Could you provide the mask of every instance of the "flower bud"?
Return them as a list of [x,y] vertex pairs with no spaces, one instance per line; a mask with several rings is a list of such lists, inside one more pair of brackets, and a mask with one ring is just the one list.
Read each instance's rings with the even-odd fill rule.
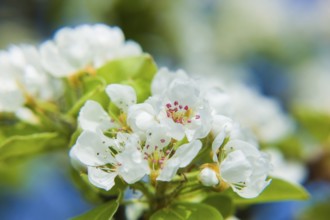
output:
[[219,180],[217,176],[217,173],[211,168],[207,167],[202,169],[199,175],[199,178],[202,184],[206,186],[214,186],[219,184]]

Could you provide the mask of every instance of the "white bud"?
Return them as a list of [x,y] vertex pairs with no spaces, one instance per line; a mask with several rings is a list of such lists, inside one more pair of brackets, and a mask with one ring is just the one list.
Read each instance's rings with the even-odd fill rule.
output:
[[213,169],[209,168],[204,168],[200,173],[199,178],[202,184],[206,186],[214,186],[218,184],[219,182],[219,178],[218,180],[216,172]]

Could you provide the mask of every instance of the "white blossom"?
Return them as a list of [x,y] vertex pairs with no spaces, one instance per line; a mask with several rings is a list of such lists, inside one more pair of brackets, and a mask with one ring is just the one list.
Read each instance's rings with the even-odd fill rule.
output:
[[270,174],[273,178],[274,177],[280,178],[293,183],[302,183],[305,179],[307,175],[307,171],[303,164],[300,162],[294,160],[286,159],[284,157],[280,151],[276,149],[268,149],[265,151],[268,155],[269,154],[273,169],[271,170]]
[[221,148],[219,152],[215,149],[214,153],[218,154],[219,153],[220,157],[213,157],[214,162],[218,164],[218,170],[213,171],[219,174],[220,178],[220,185],[223,180],[225,185],[229,185],[233,190],[242,197],[247,198],[253,198],[258,196],[270,182],[267,177],[271,169],[271,166],[268,155],[259,151],[256,147],[246,142],[238,140],[231,140]]
[[[212,121],[210,109],[208,103],[203,98],[194,80],[182,80],[178,79],[171,82],[168,88],[161,94],[151,96],[145,103],[131,106],[128,110],[128,123],[135,132],[139,133],[146,130],[151,126],[158,123],[166,127],[168,136],[180,141],[185,135],[189,141],[196,139],[205,137],[209,132],[211,128],[211,123]],[[141,122],[145,120],[145,124]]]
[[76,143],[72,148],[70,152],[70,156],[79,161],[88,168],[88,177],[91,183],[96,186],[108,190],[114,186],[115,177],[119,175],[126,182],[130,184],[137,182],[144,176],[149,173],[149,168],[147,162],[143,159],[143,155],[137,148],[140,143],[137,135],[133,135],[117,133],[117,139],[112,139],[107,137],[100,132],[83,131],[79,137]]
[[293,132],[294,128],[293,122],[282,110],[278,102],[274,99],[268,97],[264,97],[255,90],[240,85],[231,87],[229,92],[230,96],[231,94],[234,113],[233,117],[240,122],[241,125],[250,129],[251,129],[260,141],[269,143],[274,142],[280,140],[284,138],[288,135]]
[[202,147],[202,143],[198,140],[195,140],[191,142],[186,144],[181,145],[178,149],[177,149],[172,157],[166,161],[165,159],[164,161],[164,165],[161,171],[159,177],[158,175],[157,180],[164,181],[170,181],[174,176],[177,172],[179,168],[183,168],[187,166],[197,155]]
[[258,143],[254,136],[250,132],[249,130],[241,128],[240,124],[236,122],[230,118],[222,115],[213,115],[212,126],[211,132],[215,138],[212,144],[212,152],[214,152],[213,156],[213,160],[216,160],[216,155],[215,153],[223,143],[226,138],[232,140],[243,140],[253,145],[258,145]]
[[12,80],[4,79],[4,78],[0,76],[0,80],[3,84],[0,89],[0,112],[14,112],[21,108],[24,104],[25,100],[24,96],[20,90],[17,84]]
[[121,30],[116,27],[111,27],[101,24],[96,24],[94,25],[83,25],[73,28],[66,27],[58,30],[54,37],[54,40],[47,41],[41,45],[40,49],[42,56],[42,62],[45,68],[55,77],[65,77],[71,74],[73,74],[88,67],[98,68],[103,65],[108,61],[118,58],[137,55],[141,54],[141,49],[139,45],[133,42],[125,42],[124,36]]
[[195,140],[189,143],[183,144],[176,149],[174,149],[171,143],[171,138],[167,134],[167,130],[164,126],[160,125],[155,125],[148,130],[146,136],[145,146],[141,149],[144,155],[144,159],[149,163],[150,168],[152,172],[157,174],[156,180],[163,181],[170,181],[176,174],[179,168],[183,168],[187,166],[196,156],[200,150],[202,146],[201,142],[199,140]]
[[34,99],[49,100],[55,99],[61,92],[60,82],[52,78],[42,67],[40,60],[40,55],[35,47],[28,45],[23,45],[19,46],[12,46],[6,51],[0,51],[0,79],[2,83],[0,90],[0,111],[6,111],[15,112],[24,105],[28,96],[34,98]]
[[[330,55],[326,54],[315,58],[309,62],[305,62],[293,70],[294,72],[291,77],[291,81],[293,82],[292,88],[290,88],[290,100],[292,101],[291,105],[298,109],[302,109],[312,111],[316,113],[321,113],[325,114],[330,115],[330,104],[329,100],[330,88],[328,84],[330,80],[330,76],[329,71],[330,65],[329,63]],[[300,77],[295,77],[298,73]]]
[[215,77],[208,79],[204,77],[201,81],[201,89],[205,98],[209,103],[211,107],[213,115],[224,115],[238,121],[244,130],[250,130],[258,141],[268,143],[272,143],[281,140],[294,132],[294,125],[293,121],[281,108],[280,103],[273,98],[264,96],[257,90],[246,86],[241,83],[229,81],[224,82],[219,78]]

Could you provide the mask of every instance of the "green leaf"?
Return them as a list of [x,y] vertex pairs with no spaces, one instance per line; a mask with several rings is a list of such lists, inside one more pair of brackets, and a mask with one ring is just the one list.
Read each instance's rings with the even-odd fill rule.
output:
[[8,138],[12,136],[19,135],[26,135],[36,133],[36,132],[40,132],[40,129],[35,125],[34,125],[20,121],[19,119],[12,115],[5,115],[4,113],[0,113],[0,143]]
[[13,136],[7,139],[1,143],[0,148],[0,162],[5,162],[22,157],[30,156],[39,153],[63,146],[65,146],[66,142],[64,138],[59,136],[58,133],[39,133],[35,134],[22,136]]
[[223,218],[221,214],[214,208],[211,206],[205,204],[185,203],[176,203],[167,208],[158,211],[151,216],[150,220],[198,220],[202,219],[213,220],[222,220]]
[[226,218],[233,215],[234,213],[234,206],[233,202],[231,198],[227,196],[219,194],[215,195],[208,196],[206,199],[205,198],[202,202],[215,208],[222,214],[224,218]]
[[97,71],[97,74],[105,79],[107,83],[119,83],[123,81],[130,80],[139,79],[150,82],[153,78],[154,74],[156,73],[157,69],[156,65],[150,55],[144,54],[144,55],[133,57],[123,59],[119,59],[111,61],[102,67]]
[[73,146],[76,142],[82,131],[82,129],[78,126],[77,128],[72,134],[70,138],[70,140],[68,146],[69,148],[73,147]]
[[305,129],[309,131],[315,138],[321,141],[323,141],[330,137],[330,115],[323,112],[317,112],[313,110],[305,108],[298,108],[293,110],[294,114],[297,119]]
[[112,200],[112,201],[105,203],[79,216],[72,218],[72,220],[111,220],[113,217],[119,206],[119,204],[117,200]]
[[9,167],[8,164],[1,164],[0,162],[0,177],[1,175],[0,182],[0,186],[5,185],[8,187],[22,187],[25,182],[28,172],[29,174],[29,169],[31,169],[30,162],[32,160],[20,160],[20,163],[11,163]]
[[73,116],[77,116],[81,108],[85,103],[88,100],[93,100],[98,102],[105,107],[106,107],[110,100],[109,99],[105,92],[105,90],[106,84],[102,83],[99,79],[95,78],[88,78],[84,81],[85,89],[83,89],[84,93],[75,103],[68,112],[67,114]]
[[150,85],[152,80],[154,76],[157,71],[157,67],[150,55],[145,54],[140,56],[121,59],[111,61],[99,69],[97,71],[97,75],[101,77],[105,80],[107,84],[118,83],[127,84],[133,86],[136,90],[138,99],[138,103],[144,101],[150,94]]
[[329,206],[330,208],[330,203],[328,202],[326,203],[317,203],[307,207],[301,212],[297,219],[302,220],[309,220],[313,219],[322,220],[328,220],[330,215],[330,211]]
[[244,204],[252,204],[270,202],[280,201],[293,200],[305,200],[309,198],[309,194],[308,193],[303,187],[296,184],[290,183],[284,180],[275,178],[272,178],[270,185],[266,187],[266,188],[258,197],[250,199],[246,199],[239,196],[231,190],[229,190],[223,194],[226,194],[232,198],[234,203],[235,204],[239,205]]

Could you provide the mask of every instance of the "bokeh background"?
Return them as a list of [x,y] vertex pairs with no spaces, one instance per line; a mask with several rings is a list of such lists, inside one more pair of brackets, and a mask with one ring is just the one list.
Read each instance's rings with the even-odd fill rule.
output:
[[[311,199],[304,202],[287,202],[259,205],[238,210],[237,215],[240,219],[260,220],[264,219],[291,220],[328,219],[330,215],[330,27],[330,0],[279,0],[275,1],[257,0],[242,1],[236,0],[170,0],[164,1],[136,0],[0,0],[0,49],[3,50],[12,44],[32,43],[37,44],[52,37],[56,30],[64,26],[75,26],[81,24],[103,23],[118,26],[122,29],[126,37],[139,43],[144,51],[154,56],[159,66],[165,65],[173,69],[182,68],[194,76],[217,80],[221,86],[231,81],[251,89],[253,98],[244,106],[245,112],[241,120],[262,117],[254,112],[254,108],[262,109],[266,108],[266,102],[261,100],[272,100],[281,115],[286,118],[285,124],[291,126],[288,131],[285,125],[274,128],[290,134],[285,135],[278,140],[263,143],[261,147],[276,149],[281,152],[285,161],[294,161],[298,167],[291,176],[299,176],[294,180],[305,185],[311,195]],[[66,219],[84,212],[94,205],[84,199],[71,181],[68,156],[62,152],[53,152],[49,155],[42,155],[37,159],[23,163],[18,167],[12,168],[19,176],[0,170],[0,219],[9,220],[46,219],[50,220]],[[281,172],[287,173],[289,165],[285,164]],[[236,95],[241,96],[245,95],[245,90],[239,90]],[[250,108],[251,112],[247,113],[246,108]]]

